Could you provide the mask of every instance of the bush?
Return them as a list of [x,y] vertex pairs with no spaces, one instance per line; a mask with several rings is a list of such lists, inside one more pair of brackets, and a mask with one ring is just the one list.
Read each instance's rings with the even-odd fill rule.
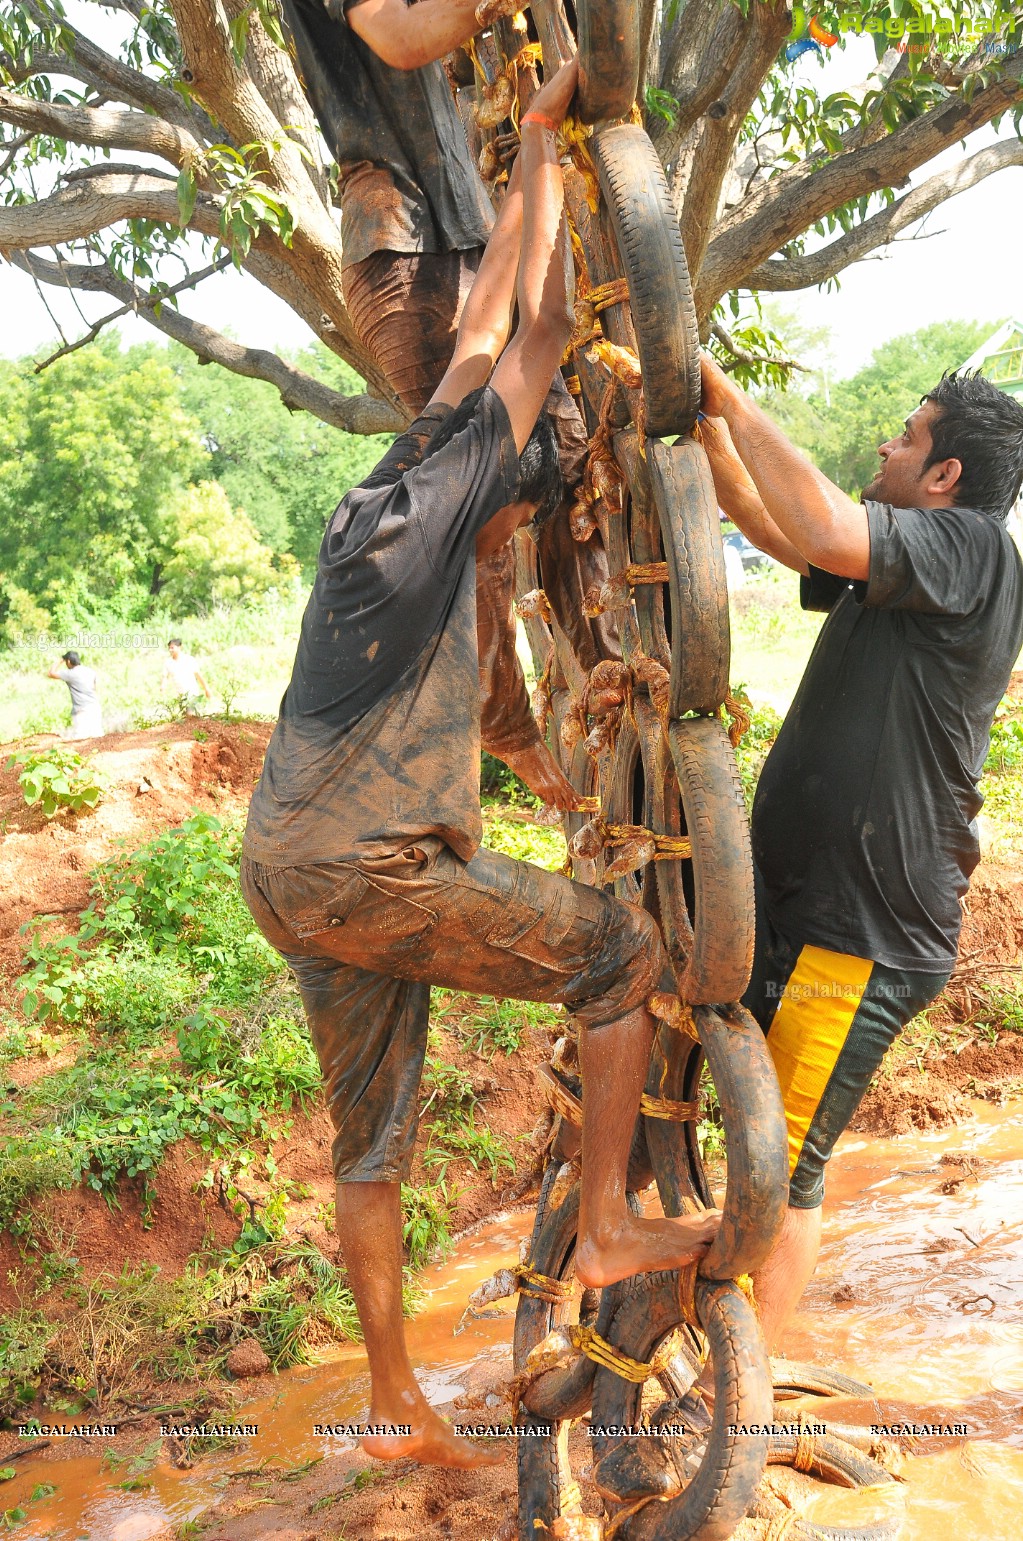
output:
[[76,752],[52,747],[39,751],[26,750],[10,756],[7,762],[7,769],[20,768],[18,778],[27,805],[32,806],[39,802],[45,818],[51,819],[64,809],[78,814],[84,808],[94,809],[99,800],[102,790],[95,773]]

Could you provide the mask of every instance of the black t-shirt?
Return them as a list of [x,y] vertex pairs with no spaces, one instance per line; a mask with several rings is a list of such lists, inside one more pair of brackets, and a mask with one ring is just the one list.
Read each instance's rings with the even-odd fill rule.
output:
[[332,0],[329,13],[322,0],[282,0],[285,25],[303,88],[318,119],[322,133],[339,166],[343,263],[346,268],[383,249],[404,252],[442,252],[466,250],[485,245],[493,222],[493,210],[471,156],[447,79],[439,62],[406,72],[387,65],[351,30],[344,18],[353,0]]
[[803,608],[829,612],[788,715],[763,769],[753,809],[753,855],[764,879],[772,921],[788,937],[911,971],[945,971],[955,962],[961,917],[959,902],[980,855],[974,820],[983,802],[977,788],[986,755],[991,723],[1023,641],[1023,564],[1003,524],[973,509],[903,509],[867,501],[871,570],[866,583],[853,583],[815,569],[800,582]]
[[467,427],[422,464],[418,462],[439,414],[434,408],[401,436],[365,482],[347,494],[329,521],[321,546],[317,576],[304,614],[293,672],[250,806],[245,838],[246,855],[275,866],[391,854],[428,835],[437,835],[467,860],[481,840],[479,793],[480,710],[475,591],[475,538],[487,520],[518,496],[519,462],[506,408],[488,387]]

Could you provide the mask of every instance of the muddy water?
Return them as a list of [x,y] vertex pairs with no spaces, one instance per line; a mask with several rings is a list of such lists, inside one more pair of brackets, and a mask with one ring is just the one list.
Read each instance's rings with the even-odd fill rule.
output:
[[[906,1484],[888,1492],[842,1493],[778,1468],[771,1477],[815,1522],[852,1525],[893,1512],[905,1513],[904,1541],[1017,1541],[1023,1530],[1023,1102],[999,1108],[977,1103],[973,1120],[960,1128],[885,1140],[846,1136],[832,1161],[823,1259],[787,1347],[789,1356],[824,1362],[872,1385],[875,1399],[785,1403],[786,1417],[802,1408],[829,1423],[965,1423],[969,1438],[923,1436],[905,1464]],[[0,1488],[3,1510],[22,1503],[30,1515],[16,1534],[34,1541],[147,1541],[203,1511],[223,1489],[229,1471],[267,1463],[286,1468],[351,1447],[352,1442],[314,1434],[313,1424],[356,1421],[366,1413],[368,1382],[361,1350],[347,1348],[328,1363],[280,1375],[271,1396],[239,1403],[224,1419],[259,1424],[259,1438],[181,1473],[162,1460],[146,1476],[153,1486],[137,1493],[117,1488],[125,1469],[103,1473],[96,1458],[18,1462],[19,1477]],[[493,1223],[460,1244],[450,1261],[426,1273],[427,1308],[408,1328],[412,1354],[428,1396],[439,1404],[459,1394],[476,1359],[506,1353],[511,1335],[511,1305],[453,1335],[469,1291],[497,1267],[514,1261],[527,1214]],[[25,1504],[39,1481],[57,1485],[53,1498]],[[968,1157],[970,1166],[942,1164],[942,1157]]]

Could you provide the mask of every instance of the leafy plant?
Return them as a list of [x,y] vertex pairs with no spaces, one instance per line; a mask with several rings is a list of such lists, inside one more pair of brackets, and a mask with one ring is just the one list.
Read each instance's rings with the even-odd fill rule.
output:
[[410,1269],[417,1270],[436,1257],[446,1255],[452,1245],[451,1227],[458,1190],[448,1188],[444,1180],[432,1185],[401,1185],[401,1201],[403,1224],[403,1237]]
[[102,788],[94,770],[75,752],[54,746],[42,751],[23,750],[9,757],[7,769],[20,768],[18,778],[27,806],[39,804],[45,817],[50,820],[65,809],[77,814],[85,808],[92,809],[98,804]]

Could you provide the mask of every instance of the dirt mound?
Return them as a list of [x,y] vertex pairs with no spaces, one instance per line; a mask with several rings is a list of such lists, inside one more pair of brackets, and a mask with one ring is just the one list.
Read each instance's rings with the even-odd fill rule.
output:
[[74,915],[87,904],[90,870],[123,846],[136,847],[159,830],[170,828],[194,810],[239,815],[258,777],[272,725],[260,722],[227,723],[208,718],[188,718],[152,729],[108,735],[80,747],[105,783],[105,790],[95,810],[75,815],[66,812],[47,822],[38,806],[26,806],[15,770],[6,768],[10,753],[24,749],[41,750],[56,742],[51,734],[0,746],[0,865],[0,974],[10,979],[19,972],[22,949],[19,927],[38,914]]

